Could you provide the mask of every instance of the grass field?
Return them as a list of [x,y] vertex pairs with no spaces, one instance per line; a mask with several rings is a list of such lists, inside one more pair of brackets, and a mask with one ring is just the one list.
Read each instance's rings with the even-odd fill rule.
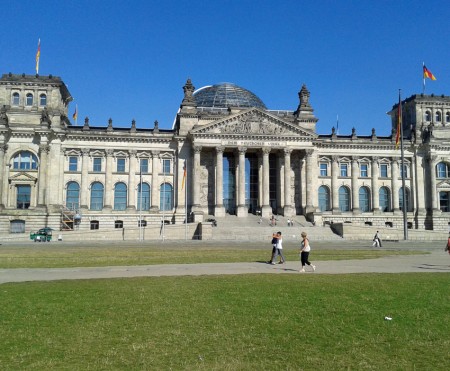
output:
[[[76,246],[68,246],[53,244],[34,244],[24,247],[18,248],[2,246],[0,250],[0,268],[45,268],[118,266],[137,265],[193,263],[216,263],[260,261],[269,260],[271,249],[270,245],[262,247],[257,245],[251,246],[241,246],[221,244],[213,245],[208,244],[180,246],[169,245],[165,246],[151,246],[139,247],[131,245],[105,245],[92,247]],[[419,250],[385,249],[335,249],[326,248],[313,250],[314,261],[329,260],[368,259],[386,256],[412,254],[422,254],[427,253]],[[299,261],[298,248],[289,245],[284,248],[284,253],[288,261]]]
[[[0,285],[0,370],[269,370],[447,370],[450,363],[450,305],[447,274],[407,274],[300,275],[254,275],[144,278],[6,284]],[[384,320],[385,316],[393,317],[391,321]]]

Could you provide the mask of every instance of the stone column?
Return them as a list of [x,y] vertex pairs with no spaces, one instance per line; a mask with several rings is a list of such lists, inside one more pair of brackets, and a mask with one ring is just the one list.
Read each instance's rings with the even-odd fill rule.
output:
[[113,193],[112,184],[113,162],[113,155],[114,151],[111,149],[107,149],[106,152],[106,156],[105,179],[105,202],[104,209],[107,210],[111,211],[113,207],[112,202],[113,204]]
[[332,200],[332,210],[333,214],[339,214],[341,213],[339,209],[339,186],[338,182],[339,170],[339,156],[335,155],[334,154],[331,158],[332,162],[331,167],[331,176],[332,176],[331,180],[332,196],[331,194]]
[[399,214],[401,212],[399,206],[399,191],[401,184],[400,186],[399,175],[399,159],[397,158],[393,158],[392,161],[392,165],[391,169],[392,179],[391,185],[392,191],[392,211]]
[[426,215],[426,208],[425,195],[427,191],[427,187],[425,181],[425,164],[426,162],[422,154],[416,153],[415,160],[416,171],[415,172],[415,178],[414,182],[416,191],[416,202],[415,206],[417,211],[419,215]]
[[221,217],[225,215],[225,211],[223,203],[223,157],[224,147],[216,147],[216,197],[215,212],[215,216]]
[[7,180],[9,176],[9,168],[10,167],[6,168],[5,159],[5,154],[7,149],[7,145],[5,144],[0,144],[0,174],[2,175],[2,179],[0,179],[0,211],[4,209],[5,208],[6,200],[5,202],[6,190],[4,193],[3,190],[6,189],[4,186],[5,179],[7,182]]
[[372,198],[372,210],[374,214],[380,214],[379,203],[379,184],[378,180],[379,176],[379,161],[378,157],[373,157],[372,160],[372,192],[371,190]]
[[88,209],[89,199],[89,185],[88,181],[89,181],[88,177],[89,155],[89,149],[82,148],[84,149],[80,150],[82,151],[82,155],[81,188],[81,192],[80,209],[84,209],[86,210]]
[[431,207],[434,213],[440,210],[438,208],[437,197],[436,176],[436,164],[437,156],[435,155],[430,155],[428,158],[428,162],[430,178],[430,181]]
[[305,209],[306,214],[311,213],[316,211],[317,193],[317,182],[318,176],[317,171],[318,167],[317,160],[317,153],[314,149],[309,149],[305,151],[306,163],[306,211]]
[[263,202],[261,212],[261,216],[264,218],[269,218],[272,214],[272,210],[269,203],[270,201],[270,186],[269,169],[270,171],[269,164],[269,155],[272,149],[268,148],[262,148],[263,160],[263,174],[262,179],[263,183],[262,192],[262,196]]
[[289,217],[293,215],[293,210],[291,200],[291,156],[292,150],[285,147],[284,152],[284,212],[283,210],[284,215]]
[[136,158],[137,150],[129,150],[129,168],[128,191],[128,204],[127,209],[131,211],[136,211],[136,193],[137,195],[136,180],[137,156]]
[[160,190],[159,183],[159,151],[152,151],[152,173],[151,196],[151,210],[154,211],[158,211],[160,206],[159,199],[159,188]]
[[201,164],[200,163],[202,147],[200,146],[194,146],[194,152],[193,175],[193,210],[194,212],[199,211],[200,207],[200,186],[201,188],[200,179],[200,168]]
[[248,210],[245,203],[245,154],[248,148],[244,147],[238,147],[239,159],[239,173],[238,182],[239,180],[238,189],[238,202],[237,217],[243,217],[248,215]]
[[351,171],[352,193],[352,206],[353,214],[360,214],[361,212],[360,208],[359,207],[359,195],[358,178],[359,174],[358,169],[359,171],[358,162],[358,156],[353,156],[351,166]]
[[47,143],[44,143],[39,146],[40,150],[40,155],[39,178],[38,199],[38,203],[37,207],[40,208],[46,209],[46,202],[47,178],[48,160],[48,156],[50,148]]

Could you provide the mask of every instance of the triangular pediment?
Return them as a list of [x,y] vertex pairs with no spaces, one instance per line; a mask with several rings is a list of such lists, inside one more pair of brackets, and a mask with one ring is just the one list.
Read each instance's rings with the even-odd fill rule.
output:
[[12,182],[36,182],[37,180],[37,178],[25,172],[20,172],[15,174],[14,174],[9,177],[9,181]]
[[449,180],[445,180],[437,184],[437,188],[444,189],[450,189],[450,182]]
[[246,111],[242,111],[238,113],[191,130],[190,134],[194,136],[201,135],[223,136],[234,135],[243,135],[262,138],[270,136],[283,137],[300,137],[313,139],[318,136],[313,132],[300,127],[292,123],[285,121],[258,108],[252,108]]

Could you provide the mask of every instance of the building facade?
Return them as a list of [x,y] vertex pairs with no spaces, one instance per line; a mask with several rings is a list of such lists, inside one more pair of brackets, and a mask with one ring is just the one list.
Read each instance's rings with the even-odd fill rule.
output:
[[342,223],[399,228],[403,227],[403,208],[406,208],[408,227],[414,229],[447,230],[450,222],[450,96],[414,95],[402,102],[403,166],[400,149],[395,146],[398,104],[390,111],[392,131],[391,136],[377,136],[374,128],[369,135],[357,135],[354,128],[351,135],[338,135],[333,128],[329,136],[316,133],[317,120],[310,102],[310,93],[304,84],[299,92],[299,105],[291,111],[267,109],[263,102],[250,91],[228,83],[195,89],[189,79],[183,87],[184,94],[172,129],[160,129],[156,121],[152,129],[138,128],[133,120],[128,128],[113,126],[112,119],[104,126],[92,125],[87,117],[82,125],[74,125],[67,115],[72,96],[60,77],[4,74],[0,80],[0,233],[24,233],[46,226],[56,229],[104,229],[127,228],[165,223],[201,222],[208,216],[234,215],[238,218],[254,214],[267,218],[279,214],[291,217],[303,215],[312,222],[321,224]]

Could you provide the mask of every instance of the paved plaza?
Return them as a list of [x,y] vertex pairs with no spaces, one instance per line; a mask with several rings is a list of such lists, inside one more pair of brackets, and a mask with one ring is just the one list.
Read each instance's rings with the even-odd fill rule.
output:
[[[355,260],[321,261],[314,262],[314,250],[311,254],[311,260],[317,267],[314,273],[307,268],[305,273],[299,273],[300,261],[289,261],[284,264],[270,265],[262,261],[257,261],[238,263],[169,264],[156,265],[122,266],[75,268],[30,268],[0,269],[0,283],[15,282],[62,280],[73,279],[88,279],[134,277],[183,276],[248,274],[294,274],[299,275],[373,273],[398,273],[411,272],[434,273],[450,273],[450,255],[444,252],[443,243],[435,242],[420,243],[399,242],[401,243],[386,243],[382,249],[397,249],[420,250],[425,254],[391,256],[374,259]],[[371,244],[366,241],[342,241],[331,246],[329,242],[316,242],[315,249],[333,248],[340,249],[369,249]],[[187,244],[205,244],[200,241],[177,241],[175,242],[164,242],[172,247],[182,247]],[[17,248],[21,248],[27,244],[17,244]],[[253,248],[258,245],[247,245],[246,248]],[[67,245],[60,244],[62,248]],[[116,244],[120,245],[120,240]]]

